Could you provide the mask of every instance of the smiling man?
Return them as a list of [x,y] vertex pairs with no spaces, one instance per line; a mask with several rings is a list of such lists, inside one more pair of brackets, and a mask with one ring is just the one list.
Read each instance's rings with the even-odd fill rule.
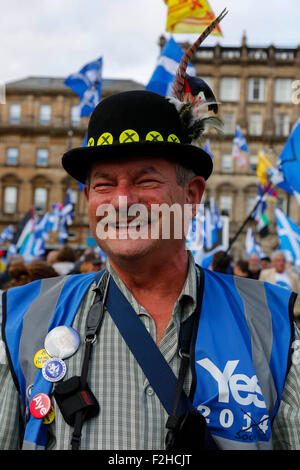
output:
[[[0,402],[0,449],[65,449],[166,450],[300,448],[298,411],[292,412],[299,397],[296,379],[300,371],[298,355],[292,356],[291,343],[296,349],[300,336],[292,321],[294,294],[286,290],[260,282],[207,271],[195,265],[193,257],[187,250],[185,240],[186,226],[196,214],[207,181],[212,171],[212,159],[195,141],[203,135],[205,122],[192,102],[181,103],[143,90],[115,95],[102,101],[92,114],[88,129],[88,146],[71,150],[63,156],[62,165],[70,175],[85,185],[90,227],[97,243],[107,255],[107,267],[103,272],[60,277],[11,290],[3,295],[3,319],[2,338],[6,346],[6,358],[2,351]],[[61,371],[58,382],[50,373],[52,363]],[[23,434],[19,422],[25,424]],[[60,352],[62,340],[66,347]]]

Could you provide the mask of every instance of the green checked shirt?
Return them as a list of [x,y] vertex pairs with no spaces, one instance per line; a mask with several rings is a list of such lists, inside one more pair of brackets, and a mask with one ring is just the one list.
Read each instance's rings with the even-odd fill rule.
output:
[[[105,315],[99,338],[93,348],[89,379],[89,384],[100,404],[100,412],[97,418],[85,422],[82,434],[81,449],[92,450],[98,449],[117,450],[155,450],[164,449],[167,414],[109,315]],[[279,410],[273,424],[274,449],[300,449],[300,364],[292,364],[286,382]],[[0,345],[0,450],[20,448],[20,434],[19,419],[22,414],[19,397],[13,382],[7,363],[3,343]],[[196,267],[191,256],[186,282],[174,308],[172,317],[160,344],[160,350],[177,376],[179,371],[178,336],[181,322],[187,319],[195,309],[196,303],[197,277]],[[48,449],[69,450],[73,429],[65,423],[59,409],[55,407],[55,420],[49,425],[50,437]],[[143,307],[139,305],[127,288],[108,264],[108,269],[119,287],[130,303],[154,339],[156,335],[155,323]],[[93,284],[84,299],[75,318],[73,326],[83,337],[86,317],[94,297]],[[66,361],[67,373],[65,379],[80,374],[84,348],[82,344],[77,353]],[[188,394],[191,383],[191,373],[185,381],[185,389]],[[300,340],[300,332],[296,328],[296,339]]]

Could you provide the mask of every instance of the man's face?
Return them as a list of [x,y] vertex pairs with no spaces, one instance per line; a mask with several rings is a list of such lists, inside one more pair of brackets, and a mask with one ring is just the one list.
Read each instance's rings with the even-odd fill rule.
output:
[[249,269],[253,272],[255,272],[259,270],[260,268],[260,258],[256,255],[254,254],[250,256],[249,261]]
[[[89,221],[91,230],[97,242],[111,259],[123,258],[131,259],[151,254],[159,256],[163,250],[173,254],[186,243],[183,235],[180,240],[174,233],[178,228],[178,220],[184,234],[183,216],[185,206],[199,204],[204,190],[204,180],[200,177],[193,178],[194,182],[185,187],[178,184],[176,172],[174,164],[164,159],[148,157],[141,159],[116,159],[94,163],[91,169],[89,190],[85,186],[85,192],[88,202]],[[163,203],[165,208],[175,207],[176,217],[171,211],[169,230],[166,224],[166,219],[157,208],[162,207]],[[174,220],[177,216],[177,224],[174,229]],[[107,208],[106,212],[102,208]]]
[[285,264],[286,264],[284,256],[280,254],[279,256],[279,254],[275,256],[273,260],[273,265],[275,269],[275,271],[279,273],[283,273],[285,270]]

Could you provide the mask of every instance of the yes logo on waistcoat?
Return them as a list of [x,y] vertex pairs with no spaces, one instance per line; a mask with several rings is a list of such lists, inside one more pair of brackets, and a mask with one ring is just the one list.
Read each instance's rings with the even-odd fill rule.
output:
[[227,438],[237,440],[242,440],[248,442],[260,440],[268,440],[270,431],[268,411],[256,375],[249,376],[244,373],[235,373],[240,360],[228,360],[223,370],[221,370],[208,358],[204,358],[195,362],[209,373],[210,380],[205,380],[203,375],[201,396],[198,394],[195,405],[200,412],[205,416],[208,425],[213,432]]

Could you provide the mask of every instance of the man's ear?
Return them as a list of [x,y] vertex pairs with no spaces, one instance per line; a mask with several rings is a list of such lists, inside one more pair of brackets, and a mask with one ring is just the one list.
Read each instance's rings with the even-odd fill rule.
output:
[[196,217],[197,207],[201,202],[202,198],[205,188],[205,181],[203,177],[201,176],[196,176],[192,178],[188,184],[187,193],[187,203],[192,205],[193,207],[193,217]]
[[83,190],[85,196],[88,202],[89,198],[89,191],[87,185],[84,185]]

